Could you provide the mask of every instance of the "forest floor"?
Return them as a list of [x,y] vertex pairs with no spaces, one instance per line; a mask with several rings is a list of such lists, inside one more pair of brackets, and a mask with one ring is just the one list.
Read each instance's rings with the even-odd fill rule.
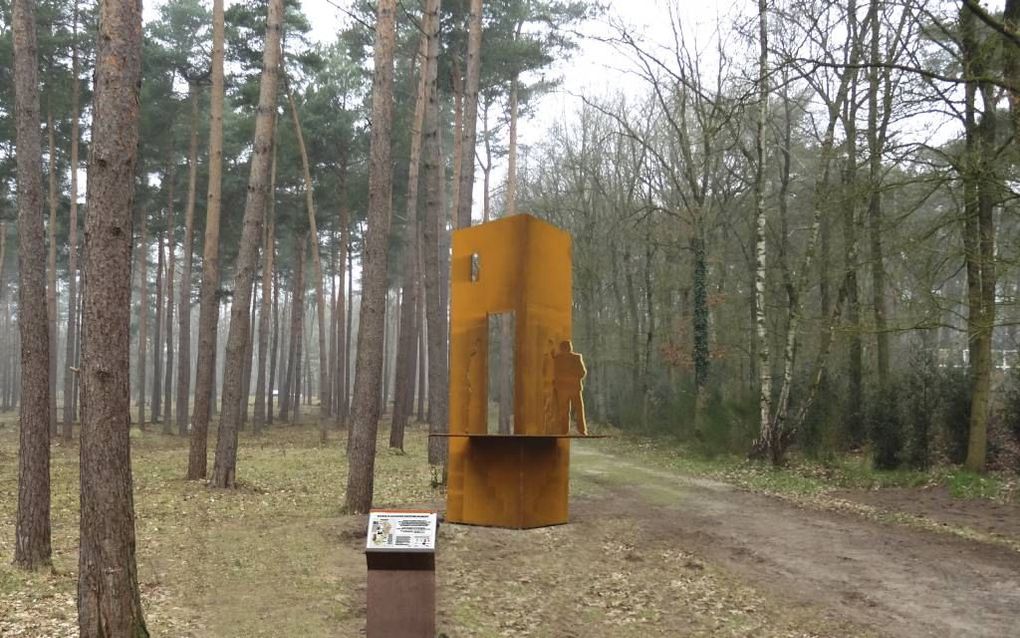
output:
[[[931,487],[878,490],[767,489],[763,480],[709,478],[679,461],[675,451],[621,439],[576,442],[573,447],[571,524],[543,529],[515,531],[442,524],[437,559],[439,630],[448,636],[636,637],[659,636],[1013,636],[1020,621],[1020,515],[1015,500],[960,500]],[[364,634],[365,566],[363,552],[366,517],[339,515],[346,470],[341,433],[333,431],[324,447],[314,426],[277,427],[259,438],[242,433],[238,473],[242,487],[226,493],[184,480],[188,442],[178,437],[132,431],[139,575],[147,622],[153,637],[359,636]],[[0,636],[76,636],[75,585],[78,527],[78,452],[76,443],[56,442],[52,450],[54,570],[28,575],[10,567],[17,494],[17,431],[13,416],[0,422]],[[431,488],[422,430],[409,430],[405,455],[387,450],[382,427],[377,466],[376,505],[443,507],[443,493]]]

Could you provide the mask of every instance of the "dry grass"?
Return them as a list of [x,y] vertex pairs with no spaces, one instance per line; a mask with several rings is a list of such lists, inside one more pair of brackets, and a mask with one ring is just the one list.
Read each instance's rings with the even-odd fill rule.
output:
[[[132,431],[139,574],[147,622],[153,636],[303,636],[360,636],[364,629],[364,518],[340,515],[346,476],[343,434],[331,431],[328,445],[319,445],[316,426],[277,427],[260,438],[242,433],[238,471],[241,487],[233,491],[212,490],[201,483],[184,481],[188,442],[178,437]],[[575,476],[576,513],[572,525],[522,532],[442,525],[438,561],[440,631],[449,636],[587,636],[714,635],[801,636],[832,634],[832,626],[814,611],[780,609],[768,597],[699,559],[666,535],[651,538],[635,522],[598,514],[602,490]],[[75,595],[78,529],[78,445],[57,443],[53,447],[53,530],[54,564],[52,572],[26,574],[10,567],[17,493],[17,423],[9,416],[0,427],[0,520],[5,521],[0,546],[0,636],[76,636]],[[442,506],[443,495],[430,487],[431,472],[424,459],[426,437],[419,428],[408,433],[405,455],[388,451],[382,429],[377,464],[376,505]]]

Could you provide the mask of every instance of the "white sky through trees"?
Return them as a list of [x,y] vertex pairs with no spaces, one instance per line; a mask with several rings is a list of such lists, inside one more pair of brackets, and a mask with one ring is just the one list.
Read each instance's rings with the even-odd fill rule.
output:
[[[542,141],[556,122],[570,121],[582,103],[582,95],[594,99],[622,96],[632,100],[642,99],[649,91],[648,82],[639,76],[640,69],[635,57],[619,44],[610,41],[618,38],[624,28],[640,46],[668,63],[676,36],[673,25],[678,26],[687,45],[698,58],[702,72],[711,77],[718,63],[720,47],[729,58],[731,70],[741,72],[740,60],[747,59],[746,73],[753,75],[755,43],[740,35],[739,31],[755,33],[756,3],[728,0],[608,0],[603,16],[579,26],[578,47],[570,58],[556,63],[531,79],[541,77],[561,79],[561,85],[552,92],[538,97],[521,120],[518,132],[522,169],[526,170],[529,147]],[[323,44],[331,44],[352,20],[345,11],[349,0],[303,0],[302,8],[311,26],[310,39]],[[899,124],[909,137],[922,138],[931,145],[943,143],[959,133],[959,124],[950,120],[933,120],[930,116]],[[491,187],[495,196],[502,191],[506,170],[506,157],[495,157]],[[481,219],[482,181],[480,176],[475,180],[474,218]],[[145,5],[145,22],[156,19],[161,1]],[[505,104],[499,104],[490,116],[490,122],[506,119]],[[992,12],[1002,11],[1003,0],[982,3]],[[935,0],[934,4],[955,5],[957,0]],[[505,147],[507,132],[505,124],[500,132]]]

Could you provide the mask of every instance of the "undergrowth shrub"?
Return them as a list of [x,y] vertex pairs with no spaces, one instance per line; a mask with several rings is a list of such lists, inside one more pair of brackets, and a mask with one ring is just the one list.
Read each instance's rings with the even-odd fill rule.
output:
[[917,348],[911,358],[910,366],[903,385],[903,397],[906,410],[906,423],[908,434],[905,447],[905,462],[911,467],[917,469],[927,469],[931,463],[931,441],[940,405],[940,387],[938,369],[929,348]]
[[942,368],[940,372],[940,392],[942,399],[942,408],[940,412],[939,442],[942,452],[949,461],[955,464],[962,464],[966,458],[969,430],[969,421],[971,398],[969,379],[965,368]]
[[899,383],[891,381],[884,387],[877,388],[874,392],[867,411],[867,422],[869,437],[872,444],[873,464],[876,469],[895,469],[902,463],[904,449],[903,425],[899,402]]
[[1020,472],[1020,369],[1013,369],[1003,382],[1002,387],[1000,404],[993,414],[989,424],[988,448],[988,463],[989,469],[1012,472]]

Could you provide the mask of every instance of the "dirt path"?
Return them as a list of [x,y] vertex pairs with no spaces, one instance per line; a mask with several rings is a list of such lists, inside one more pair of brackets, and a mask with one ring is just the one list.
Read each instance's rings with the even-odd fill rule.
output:
[[624,458],[579,445],[573,450],[573,472],[581,489],[587,481],[603,491],[588,504],[607,515],[631,517],[651,534],[674,537],[678,545],[695,552],[771,594],[778,594],[793,604],[822,605],[839,617],[891,636],[1020,636],[1020,554],[1007,548],[868,520],[852,515],[804,509],[775,498],[740,491],[726,484],[650,469]]

